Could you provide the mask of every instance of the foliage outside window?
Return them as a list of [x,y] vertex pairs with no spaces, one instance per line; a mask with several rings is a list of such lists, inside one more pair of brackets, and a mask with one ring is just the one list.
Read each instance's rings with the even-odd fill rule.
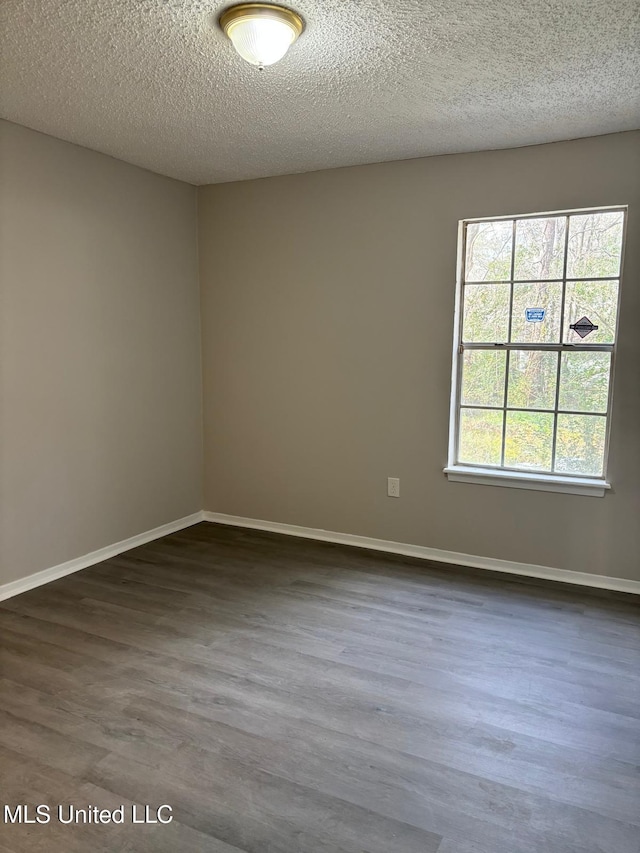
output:
[[566,477],[604,479],[617,320],[625,210],[620,207],[596,210],[463,222],[461,230],[462,248],[458,330],[450,465],[525,472]]

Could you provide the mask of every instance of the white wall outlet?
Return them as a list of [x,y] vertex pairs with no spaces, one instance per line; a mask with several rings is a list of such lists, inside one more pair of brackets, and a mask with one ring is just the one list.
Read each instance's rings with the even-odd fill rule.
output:
[[388,496],[393,497],[400,498],[400,482],[399,478],[388,477]]

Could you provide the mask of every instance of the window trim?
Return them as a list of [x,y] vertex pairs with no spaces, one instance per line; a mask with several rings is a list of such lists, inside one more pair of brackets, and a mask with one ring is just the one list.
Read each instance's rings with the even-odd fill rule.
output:
[[466,465],[452,465],[443,469],[449,480],[453,482],[463,482],[483,485],[504,486],[522,489],[556,492],[578,495],[585,495],[597,497],[603,497],[607,491],[611,489],[611,484],[604,479],[600,479],[575,476],[563,476],[552,474],[541,474],[519,470],[483,467]]
[[[448,464],[443,470],[449,480],[453,481],[603,497],[611,487],[607,477],[619,318],[628,213],[628,205],[606,205],[598,207],[570,209],[531,214],[518,214],[469,218],[458,221],[457,264],[453,341],[448,453]],[[622,242],[619,275],[599,278],[568,279],[573,280],[615,280],[619,282],[617,301],[616,328],[613,344],[563,344],[565,299],[567,275],[569,227],[567,221],[562,279],[549,280],[563,283],[560,325],[561,341],[557,344],[521,344],[507,343],[488,345],[465,344],[463,348],[491,351],[493,347],[508,354],[513,350],[533,350],[565,352],[578,351],[605,351],[611,354],[607,408],[605,413],[596,413],[606,418],[606,428],[602,477],[536,471],[458,462],[459,416],[463,407],[460,401],[462,364],[462,338],[464,273],[466,244],[466,225],[479,222],[512,221],[515,236],[516,221],[526,219],[542,219],[559,216],[586,215],[594,212],[623,212]],[[508,282],[511,286],[509,322],[509,339],[511,335],[514,263],[515,257],[512,245],[511,276]],[[559,375],[556,380],[556,398],[553,414],[557,418]],[[553,448],[555,459],[556,430],[554,426]],[[503,419],[503,454],[506,415]],[[508,364],[506,364],[505,389],[508,382]],[[506,392],[503,406],[495,410],[506,410]],[[558,357],[558,375],[562,359]],[[483,284],[494,282],[476,282]]]

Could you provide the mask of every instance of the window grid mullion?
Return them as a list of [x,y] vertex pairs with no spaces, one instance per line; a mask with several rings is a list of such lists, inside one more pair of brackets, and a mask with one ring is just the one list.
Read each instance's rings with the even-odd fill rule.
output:
[[[560,323],[560,342],[564,342],[564,329],[568,260],[568,254],[570,217],[568,214],[565,221],[564,257],[563,264],[563,282],[561,302]],[[562,362],[562,352],[559,350],[557,361],[556,385],[555,392],[554,416],[552,446],[551,472],[555,472],[556,468],[557,435],[559,400]]]
[[[572,282],[588,282],[611,281],[619,281],[620,275],[612,276],[594,276],[586,277],[568,277],[565,281]],[[514,283],[525,284],[535,284],[540,283],[544,284],[561,283],[564,278],[546,279],[537,278],[528,280],[520,279],[514,279]],[[471,280],[463,282],[465,286],[489,285],[504,284],[509,284],[511,280]]]
[[505,363],[505,380],[504,384],[502,428],[501,451],[501,465],[504,465],[506,434],[506,423],[507,419],[506,410],[508,394],[508,383],[510,359],[510,351],[507,349]]
[[[512,326],[512,318],[514,291],[514,287],[513,283],[515,268],[516,230],[516,219],[512,220],[512,239],[511,254],[510,277],[510,289],[509,304],[508,325],[507,342],[511,342]],[[505,361],[505,372],[504,383],[502,429],[501,442],[501,466],[504,466],[505,459],[506,439],[506,429],[507,417],[506,410],[508,394],[509,371],[510,363],[510,350],[507,349]]]
[[557,442],[558,410],[559,402],[559,394],[562,356],[562,352],[558,351],[557,355],[556,376],[556,381],[554,407],[552,445],[551,472],[555,471],[555,466]]
[[[468,404],[462,403],[459,408],[461,409],[467,409],[493,411],[510,411],[530,413],[554,414],[555,410],[551,408],[547,409],[539,408],[529,408],[513,406],[494,406],[475,404]],[[580,410],[563,410],[556,411],[557,414],[570,415],[584,415],[600,417],[608,417],[609,410],[597,412]]]
[[611,343],[593,344],[586,344],[582,343],[574,344],[562,344],[544,343],[540,344],[520,343],[503,343],[499,342],[485,343],[468,342],[460,344],[464,350],[469,349],[493,351],[507,350],[514,351],[570,352],[591,351],[613,352],[615,345]]

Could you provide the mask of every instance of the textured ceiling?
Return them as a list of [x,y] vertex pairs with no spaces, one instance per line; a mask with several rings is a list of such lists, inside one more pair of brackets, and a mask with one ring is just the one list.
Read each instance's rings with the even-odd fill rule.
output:
[[0,0],[0,112],[5,118],[185,181],[200,184],[451,152],[518,146],[640,127],[640,0],[297,0],[291,3],[305,18],[307,29],[282,62],[261,72],[241,61],[214,22],[228,2],[193,0]]

